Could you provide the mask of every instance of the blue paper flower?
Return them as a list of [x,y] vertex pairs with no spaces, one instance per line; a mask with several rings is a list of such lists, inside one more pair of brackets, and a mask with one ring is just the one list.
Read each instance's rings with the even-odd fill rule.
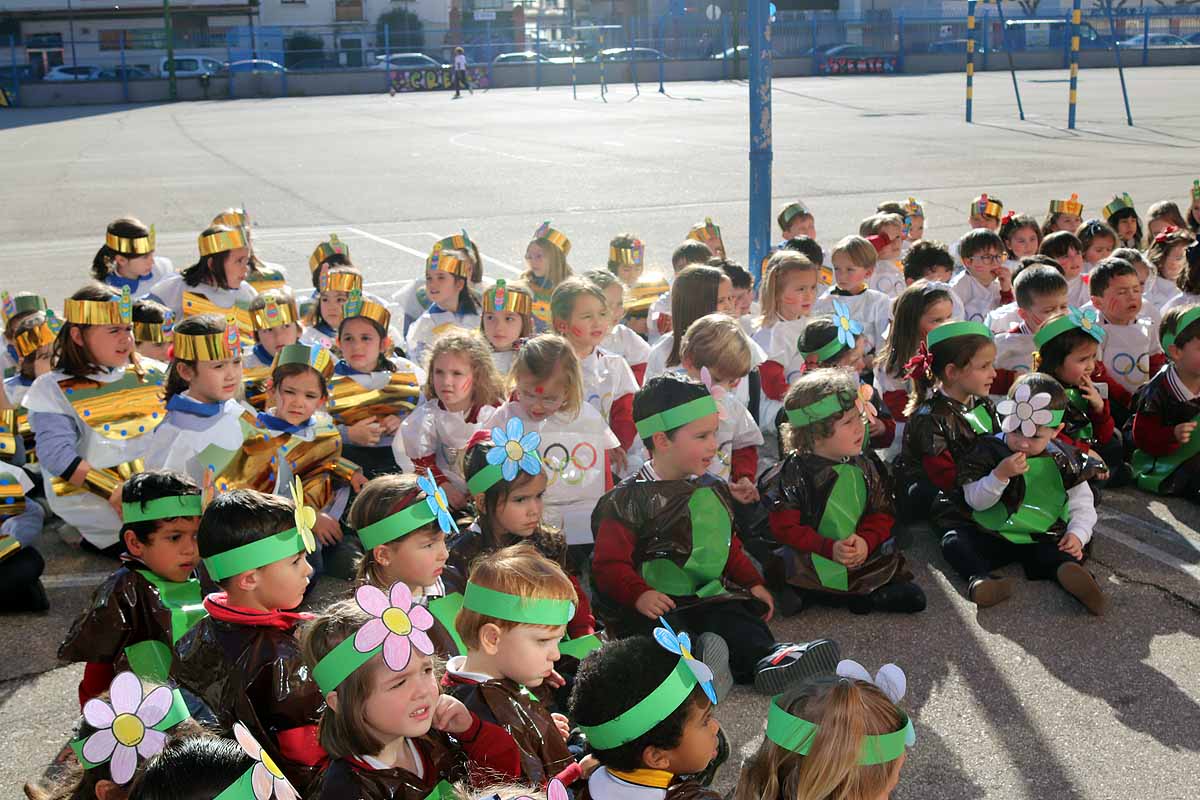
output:
[[492,441],[495,446],[487,453],[486,460],[491,465],[502,464],[501,473],[505,481],[515,480],[519,469],[530,475],[535,475],[541,472],[541,460],[537,449],[540,444],[540,435],[536,432],[524,433],[522,419],[514,417],[507,422],[506,429],[493,428],[491,434]]
[[435,515],[439,528],[445,533],[460,532],[450,512],[445,492],[438,486],[431,470],[427,470],[426,475],[418,477],[418,486],[426,495],[426,501],[430,509]]
[[714,676],[710,668],[702,662],[694,658],[691,652],[691,644],[689,635],[685,632],[676,634],[667,621],[660,615],[659,620],[663,627],[655,628],[653,634],[656,641],[667,650],[681,656],[686,664],[693,673],[707,696],[714,705],[718,702],[712,683]]
[[1102,343],[1107,333],[1099,323],[1097,314],[1093,308],[1085,311],[1075,307],[1071,307],[1069,311],[1069,317],[1073,323],[1086,333],[1096,339],[1096,341]]
[[848,306],[837,300],[833,300],[832,304],[834,309],[835,321],[837,325],[837,339],[848,349],[852,349],[856,343],[856,336],[864,331],[862,324],[852,318]]

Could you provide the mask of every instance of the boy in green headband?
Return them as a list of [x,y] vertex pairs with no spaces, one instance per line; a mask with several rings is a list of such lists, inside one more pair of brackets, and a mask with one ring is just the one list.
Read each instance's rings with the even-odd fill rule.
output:
[[122,540],[126,549],[121,565],[94,593],[88,608],[78,617],[58,650],[60,660],[87,662],[78,692],[81,705],[106,690],[118,670],[140,665],[130,665],[125,649],[142,642],[157,641],[168,649],[203,616],[201,588],[193,573],[200,560],[196,537],[201,510],[201,489],[183,474],[157,470],[134,475],[122,486]]

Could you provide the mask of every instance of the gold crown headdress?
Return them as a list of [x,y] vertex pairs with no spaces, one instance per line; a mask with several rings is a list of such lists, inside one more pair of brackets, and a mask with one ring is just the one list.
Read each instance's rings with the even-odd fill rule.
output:
[[156,250],[156,235],[155,228],[152,224],[147,235],[143,236],[125,237],[107,231],[105,237],[105,243],[107,247],[124,256],[139,256],[148,254]]
[[235,316],[229,315],[226,327],[221,333],[197,334],[174,333],[174,358],[178,360],[193,361],[218,361],[241,357],[240,335]]
[[222,230],[209,234],[201,234],[198,238],[198,244],[201,258],[247,246],[247,238],[243,228],[231,228],[227,230]]

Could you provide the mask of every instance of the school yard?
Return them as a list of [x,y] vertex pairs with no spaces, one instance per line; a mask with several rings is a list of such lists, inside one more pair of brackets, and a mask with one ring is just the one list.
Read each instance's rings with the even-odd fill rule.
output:
[[[733,258],[746,258],[747,100],[744,83],[642,86],[616,85],[603,103],[597,89],[500,90],[451,101],[448,93],[0,111],[2,288],[43,291],[56,305],[83,280],[108,220],[129,212],[157,225],[159,250],[181,267],[195,257],[195,235],[221,207],[245,204],[258,223],[255,235],[261,256],[285,265],[301,286],[312,245],[332,232],[346,239],[375,292],[387,293],[416,276],[434,239],[465,226],[481,247],[489,273],[503,278],[519,271],[527,237],[544,218],[571,234],[575,268],[602,266],[609,236],[628,229],[644,237],[651,265],[663,265],[690,224],[708,215],[720,225]],[[930,608],[911,619],[814,609],[772,624],[780,640],[831,636],[871,671],[890,660],[906,669],[917,736],[897,798],[1191,798],[1200,784],[1200,517],[1195,506],[1125,491],[1105,496],[1091,565],[1113,601],[1107,618],[1092,618],[1053,585],[1021,583],[1012,601],[981,613],[965,601],[925,526],[901,532]],[[1066,131],[1068,89],[1064,72],[1019,75],[1028,120],[1018,122],[1008,74],[984,73],[975,80],[975,125],[963,124],[963,77],[954,75],[777,80],[774,87],[774,207],[799,196],[815,210],[820,241],[829,247],[881,201],[916,196],[926,204],[928,237],[952,239],[965,228],[965,204],[982,190],[1040,218],[1050,198],[1079,193],[1092,215],[1116,192],[1130,192],[1141,210],[1161,198],[1184,202],[1200,170],[1200,113],[1188,102],[1200,94],[1200,68],[1159,68],[1127,72],[1137,128],[1126,127],[1115,71],[1082,73],[1078,130]],[[44,537],[52,611],[41,616],[4,616],[0,631],[0,719],[8,754],[0,763],[0,795],[17,798],[23,781],[39,776],[66,741],[75,717],[80,666],[56,662],[56,645],[91,591],[113,565],[79,553],[71,533],[49,528]],[[718,711],[737,753],[718,778],[722,789],[733,787],[737,763],[760,740],[768,700],[739,689]]]

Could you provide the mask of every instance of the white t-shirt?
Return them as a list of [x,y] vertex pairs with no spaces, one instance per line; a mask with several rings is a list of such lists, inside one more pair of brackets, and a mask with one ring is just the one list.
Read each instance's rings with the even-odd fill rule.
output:
[[458,71],[465,71],[467,67],[467,62],[464,54],[461,53],[454,56],[454,69]]
[[650,345],[633,330],[622,324],[617,324],[600,345],[605,351],[621,356],[632,366],[646,363],[650,350]]
[[962,301],[966,320],[982,322],[990,311],[997,308],[1001,305],[1001,295],[999,281],[994,279],[989,285],[985,286],[980,284],[969,271],[965,270],[951,277],[950,286]]
[[1142,317],[1130,324],[1122,325],[1110,323],[1101,315],[1101,324],[1107,334],[1101,347],[1103,364],[1110,375],[1129,391],[1134,392],[1150,378],[1150,357],[1162,352],[1157,326],[1147,317]]
[[868,288],[879,291],[890,298],[894,298],[904,291],[906,285],[902,267],[899,262],[883,260],[877,260],[873,274],[868,281]]
[[891,298],[879,291],[868,289],[856,295],[832,294],[835,290],[831,289],[819,298],[814,304],[812,314],[816,316],[834,313],[833,301],[838,301],[847,307],[852,318],[863,326],[863,335],[867,341],[863,348],[864,354],[878,350],[885,342],[885,333],[891,321]]

